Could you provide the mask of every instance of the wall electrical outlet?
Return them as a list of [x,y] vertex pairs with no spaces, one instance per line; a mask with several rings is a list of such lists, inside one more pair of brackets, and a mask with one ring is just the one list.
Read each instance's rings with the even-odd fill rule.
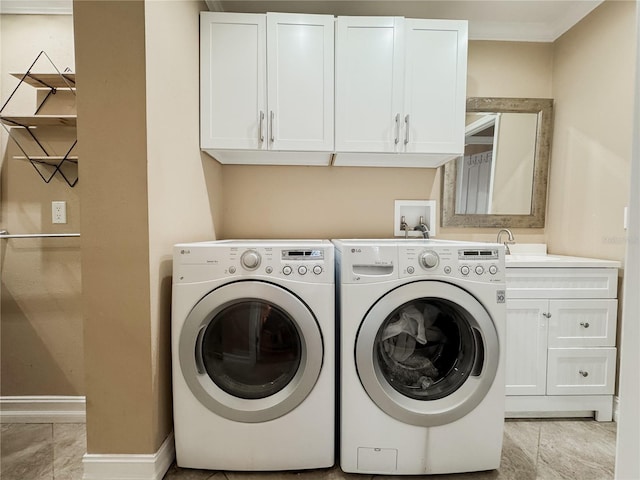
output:
[[52,224],[66,224],[67,222],[66,201],[52,201]]

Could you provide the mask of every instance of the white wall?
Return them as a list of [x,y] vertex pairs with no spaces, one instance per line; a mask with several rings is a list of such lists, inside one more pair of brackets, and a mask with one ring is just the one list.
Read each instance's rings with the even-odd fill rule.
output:
[[629,221],[627,235],[627,246],[625,274],[625,291],[634,293],[625,296],[623,307],[620,376],[620,407],[617,437],[617,451],[615,477],[619,480],[640,479],[640,375],[638,367],[640,363],[640,298],[638,294],[640,287],[640,81],[640,2],[636,2],[636,58],[634,114],[634,128],[629,205]]
[[152,351],[156,401],[154,407],[157,411],[158,424],[157,440],[162,441],[167,432],[171,432],[170,329],[172,246],[179,242],[212,240],[216,238],[214,222],[219,213],[221,193],[219,182],[221,166],[199,150],[199,11],[206,10],[205,4],[197,1],[147,1],[145,5],[147,144],[148,168],[149,251],[150,263]]

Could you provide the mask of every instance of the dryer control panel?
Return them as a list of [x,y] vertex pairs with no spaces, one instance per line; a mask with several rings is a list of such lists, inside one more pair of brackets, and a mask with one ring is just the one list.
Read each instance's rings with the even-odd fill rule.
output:
[[400,277],[422,277],[432,275],[442,275],[473,280],[493,282],[503,282],[505,277],[504,256],[504,247],[496,245],[481,246],[477,245],[469,246],[439,244],[435,243],[431,245],[399,245],[399,269]]
[[334,249],[331,243],[324,241],[302,241],[295,243],[264,242],[252,241],[243,242],[237,241],[225,242],[223,241],[176,245],[174,249],[174,282],[193,282],[229,277],[255,277],[260,276],[301,281],[308,283],[332,283],[334,279]]

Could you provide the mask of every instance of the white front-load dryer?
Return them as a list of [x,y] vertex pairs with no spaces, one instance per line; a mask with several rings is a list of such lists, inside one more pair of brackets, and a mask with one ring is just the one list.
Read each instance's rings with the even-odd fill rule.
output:
[[251,471],[292,470],[328,467],[334,465],[335,433],[335,314],[334,247],[327,240],[255,241],[238,240],[180,244],[174,247],[172,307],[172,358],[175,447],[178,466],[199,469]]
[[496,469],[500,464],[504,419],[504,343],[505,320],[504,245],[426,240],[335,240],[337,265],[340,342],[340,435],[341,467],[345,472],[369,474],[440,474]]

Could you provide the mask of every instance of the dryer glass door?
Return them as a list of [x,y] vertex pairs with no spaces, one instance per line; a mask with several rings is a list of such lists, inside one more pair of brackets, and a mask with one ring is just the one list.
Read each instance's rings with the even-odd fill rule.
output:
[[289,384],[297,371],[300,363],[301,339],[294,320],[278,306],[263,300],[243,300],[228,306],[217,314],[200,332],[196,347],[197,365],[200,370],[204,369],[213,382],[226,392],[237,397],[247,399],[255,399],[267,397],[276,393]]
[[181,370],[188,387],[202,405],[218,415],[240,422],[263,422],[277,418],[291,411],[303,401],[314,387],[322,367],[324,351],[321,330],[314,315],[298,297],[284,288],[263,281],[240,281],[219,287],[203,297],[190,312],[183,325],[179,341],[179,357]]
[[496,328],[489,314],[478,300],[460,287],[439,281],[422,281],[404,285],[386,294],[371,308],[362,322],[356,340],[355,359],[360,380],[371,399],[386,413],[406,423],[422,426],[435,426],[450,423],[467,414],[481,402],[494,382],[498,365],[500,347]]

